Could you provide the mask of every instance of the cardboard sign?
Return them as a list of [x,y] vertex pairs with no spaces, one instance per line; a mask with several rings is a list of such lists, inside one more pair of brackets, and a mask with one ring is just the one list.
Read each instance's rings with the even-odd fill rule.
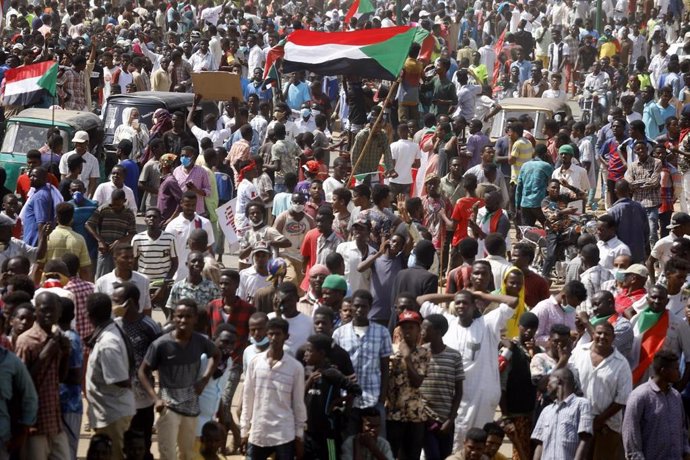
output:
[[239,75],[221,71],[209,71],[205,72],[197,72],[192,74],[192,79],[194,92],[201,95],[203,100],[224,101],[228,101],[234,98],[243,99],[243,95]]

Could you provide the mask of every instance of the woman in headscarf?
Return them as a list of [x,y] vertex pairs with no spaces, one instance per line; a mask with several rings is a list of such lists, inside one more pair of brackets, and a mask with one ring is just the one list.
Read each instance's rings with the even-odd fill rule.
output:
[[167,109],[159,108],[154,113],[152,118],[153,122],[152,128],[149,132],[149,137],[147,145],[145,149],[143,158],[141,159],[140,163],[145,164],[151,157],[151,152],[150,145],[153,140],[162,137],[164,133],[172,129],[172,118]]
[[518,326],[520,316],[527,311],[527,307],[525,303],[525,297],[524,274],[518,267],[512,267],[505,272],[501,286],[502,287],[493,293],[517,297],[518,299],[518,304],[514,311],[514,315],[507,321],[506,328],[505,337],[509,339],[516,338],[519,334],[519,330]]
[[140,115],[138,109],[134,107],[128,107],[123,110],[122,115],[123,123],[115,129],[113,144],[116,145],[123,139],[127,139],[131,141],[133,145],[132,152],[130,158],[140,163],[149,140],[149,134],[148,129],[145,124],[141,123],[139,119]]

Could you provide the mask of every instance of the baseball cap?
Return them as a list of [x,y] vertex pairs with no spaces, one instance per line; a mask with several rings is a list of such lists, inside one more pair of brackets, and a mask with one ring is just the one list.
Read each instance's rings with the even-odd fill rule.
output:
[[172,165],[176,161],[177,157],[175,154],[171,153],[166,153],[160,157],[160,164],[164,166],[168,166]]
[[413,322],[417,324],[422,324],[422,319],[421,315],[417,312],[409,310],[405,310],[399,315],[398,320],[398,324],[401,324],[405,322]]
[[681,212],[676,212],[672,216],[670,224],[666,228],[670,230],[682,225],[690,223],[690,217],[687,213]]
[[319,164],[317,161],[313,160],[309,160],[303,165],[303,169],[307,172],[315,174],[319,172]]
[[264,252],[270,254],[270,251],[267,244],[263,242],[258,242],[254,247],[251,253],[251,255],[253,255],[260,252]]
[[346,292],[347,290],[347,283],[344,277],[340,275],[334,274],[329,274],[325,279],[322,285],[322,288],[334,289]]
[[76,132],[72,140],[73,143],[80,143],[89,142],[89,134],[85,131],[81,130]]
[[572,146],[568,144],[567,144],[560,146],[558,152],[560,154],[567,154],[573,156],[574,156],[574,150]]
[[367,228],[371,228],[371,224],[370,221],[365,217],[361,217],[361,216],[356,218],[352,224],[352,226],[363,226]]
[[649,273],[647,269],[644,265],[640,264],[633,264],[623,271],[621,272],[624,274],[634,274],[644,278],[648,277]]

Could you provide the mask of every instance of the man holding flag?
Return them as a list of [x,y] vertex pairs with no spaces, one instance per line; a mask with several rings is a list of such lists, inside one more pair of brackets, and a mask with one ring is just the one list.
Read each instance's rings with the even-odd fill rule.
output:
[[666,308],[669,300],[667,289],[660,285],[655,285],[647,295],[647,307],[635,315],[631,321],[634,332],[634,340],[632,354],[633,385],[636,386],[647,381],[653,374],[651,365],[655,354],[661,350],[670,350],[679,356],[683,355],[685,360],[685,370],[681,380],[675,387],[679,389],[685,388],[690,380],[690,327],[686,322],[678,320]]

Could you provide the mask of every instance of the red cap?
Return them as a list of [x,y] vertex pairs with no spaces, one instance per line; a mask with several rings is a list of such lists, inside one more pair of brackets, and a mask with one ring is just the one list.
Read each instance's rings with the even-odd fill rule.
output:
[[303,166],[303,167],[307,172],[315,174],[319,172],[319,165],[318,161],[312,160],[308,160]]
[[422,319],[421,315],[417,312],[409,310],[405,310],[399,315],[398,319],[398,323],[401,324],[405,322],[414,322],[418,324],[422,324]]

